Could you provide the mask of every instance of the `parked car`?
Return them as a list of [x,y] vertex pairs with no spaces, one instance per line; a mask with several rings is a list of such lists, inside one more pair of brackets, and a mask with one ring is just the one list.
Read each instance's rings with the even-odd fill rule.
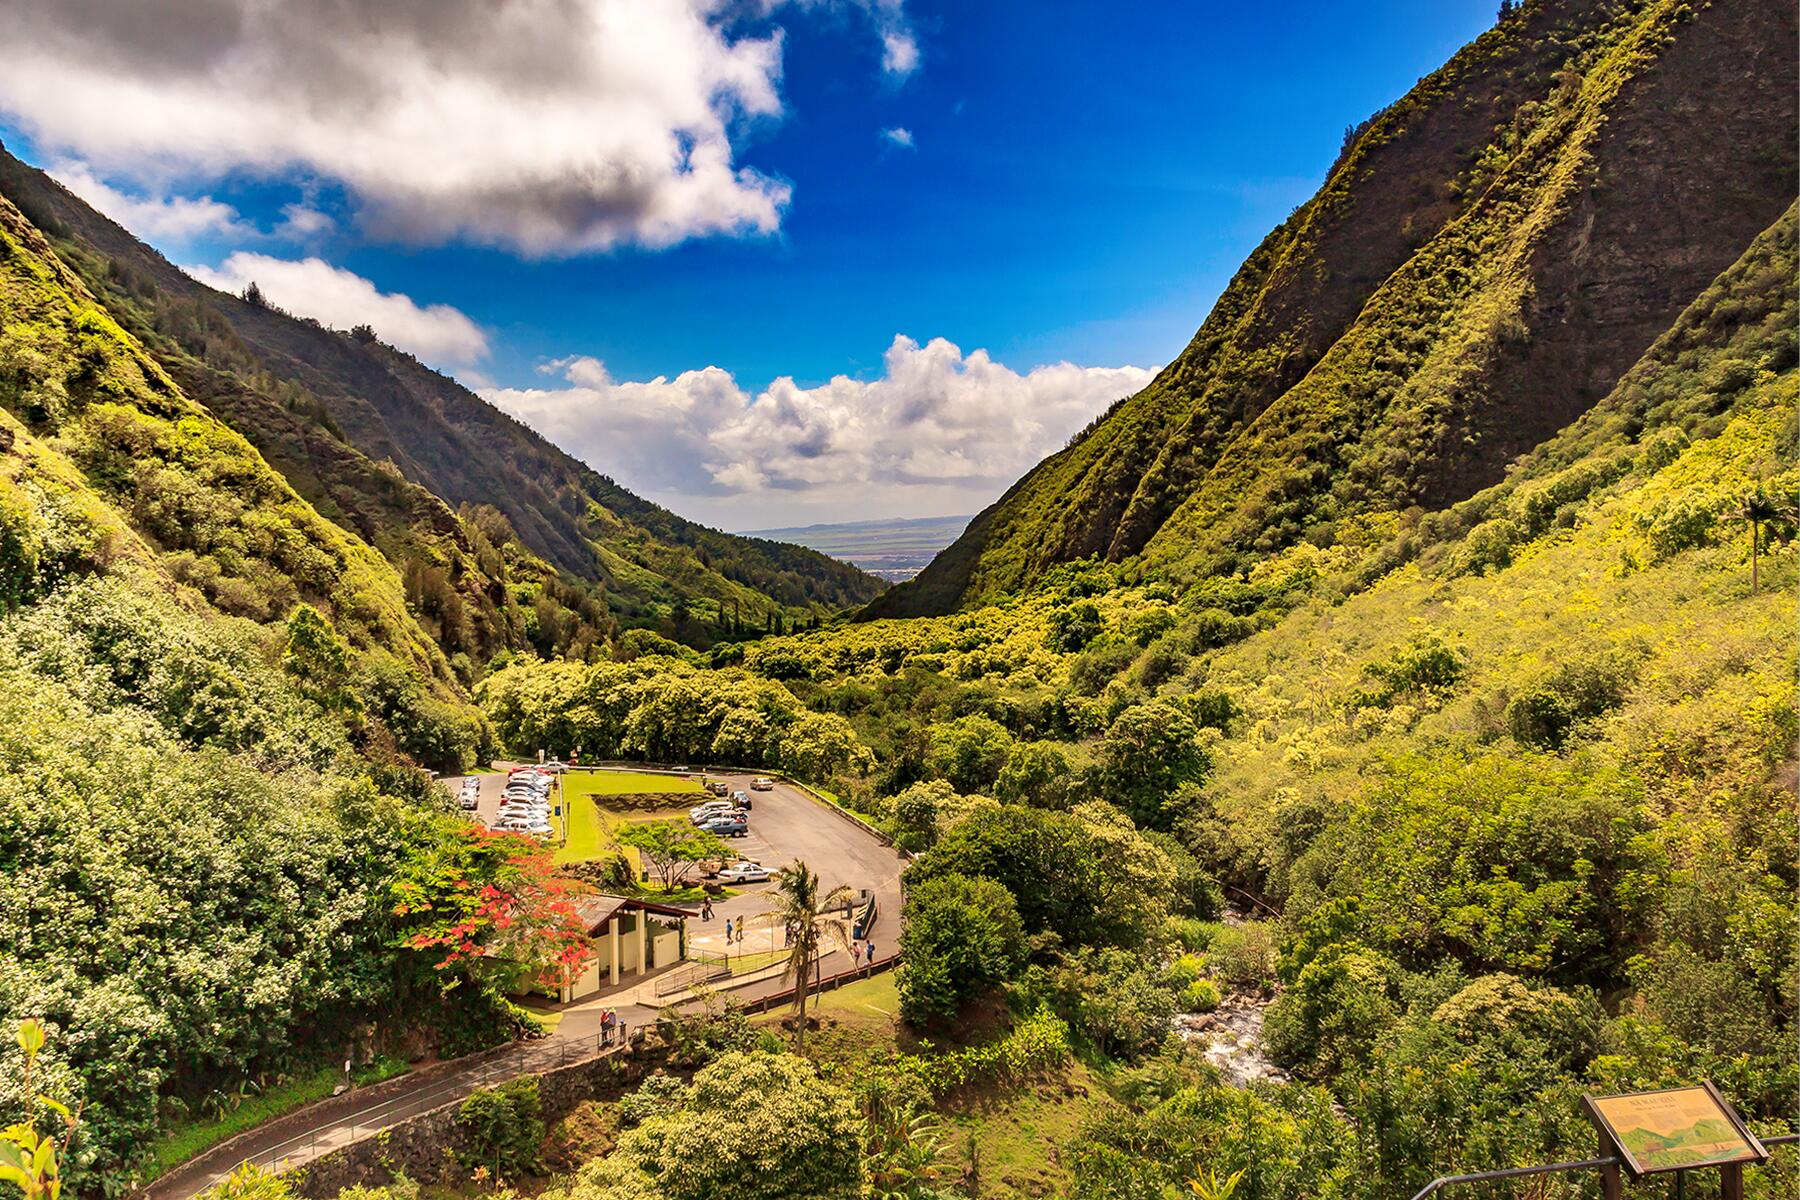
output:
[[732,802],[738,807],[747,811],[753,809],[753,802],[751,796],[745,791],[739,790],[733,792],[731,796]]
[[699,822],[700,829],[724,836],[747,836],[749,826],[747,817],[740,813],[725,813]]
[[712,780],[705,783],[706,790],[715,796],[723,798],[728,797],[730,790],[729,785],[723,780]]
[[728,814],[734,811],[735,806],[728,800],[712,800],[690,809],[689,814],[691,820],[697,823],[718,815]]
[[750,788],[755,791],[768,791],[773,789],[774,785],[774,781],[766,777],[757,777],[751,781]]
[[740,861],[719,871],[716,876],[717,881],[728,884],[739,884],[768,881],[772,876],[771,871],[760,864],[748,861]]

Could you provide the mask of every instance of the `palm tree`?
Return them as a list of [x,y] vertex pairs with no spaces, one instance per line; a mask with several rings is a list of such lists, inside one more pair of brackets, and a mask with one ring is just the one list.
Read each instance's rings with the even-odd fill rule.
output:
[[1760,533],[1765,524],[1791,519],[1795,508],[1791,502],[1759,483],[1756,487],[1743,495],[1735,508],[1726,514],[1729,519],[1742,521],[1749,525],[1752,535],[1752,595],[1759,591],[1759,569]]
[[797,1016],[796,1053],[803,1053],[806,1029],[806,1006],[813,969],[820,956],[821,938],[828,937],[847,951],[848,945],[841,923],[828,915],[832,910],[846,907],[854,892],[846,885],[840,885],[821,897],[819,877],[800,860],[776,873],[775,903],[771,910],[773,918],[789,931],[791,941],[783,979],[794,979],[794,1008]]

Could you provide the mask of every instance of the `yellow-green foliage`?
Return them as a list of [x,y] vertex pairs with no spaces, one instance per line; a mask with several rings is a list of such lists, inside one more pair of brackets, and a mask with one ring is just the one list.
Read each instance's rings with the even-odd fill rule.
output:
[[136,560],[225,613],[264,623],[278,621],[302,601],[318,606],[360,648],[384,650],[427,678],[448,679],[448,663],[408,613],[399,578],[372,548],[321,517],[237,434],[184,396],[170,378],[106,312],[15,208],[0,200],[0,423],[9,437],[7,525],[20,531],[13,554],[35,557],[38,591],[64,575]]

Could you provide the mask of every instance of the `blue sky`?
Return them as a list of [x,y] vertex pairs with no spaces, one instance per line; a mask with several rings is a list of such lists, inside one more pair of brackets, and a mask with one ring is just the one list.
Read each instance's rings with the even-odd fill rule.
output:
[[[1318,186],[1348,125],[1395,99],[1493,21],[1492,0],[1263,4],[934,3],[863,0],[775,5],[766,16],[726,21],[713,5],[667,36],[632,17],[629,0],[592,0],[621,14],[606,34],[628,63],[649,62],[641,104],[615,62],[586,93],[577,66],[531,74],[544,48],[524,33],[501,90],[513,89],[493,129],[411,163],[376,140],[357,158],[358,120],[325,114],[308,142],[277,106],[265,133],[235,117],[229,74],[169,103],[199,113],[200,150],[63,111],[0,83],[0,136],[29,159],[53,167],[179,263],[214,268],[224,284],[312,256],[368,282],[294,274],[291,307],[352,324],[360,286],[413,301],[383,333],[474,385],[601,468],[679,510],[727,527],[973,510],[1095,412],[1179,352],[1248,250]],[[654,200],[656,179],[630,193],[676,218],[619,217],[620,196],[596,194],[584,137],[639,121],[659,105],[684,139],[718,143],[731,161],[703,199]],[[61,81],[62,93],[117,88],[112,112],[168,95],[167,79],[134,65],[167,53],[166,72],[195,72],[187,54],[247,55],[255,46],[138,25],[108,32],[149,93],[105,68],[104,36],[80,33],[94,73]],[[316,72],[339,88],[360,86],[345,29],[320,31]],[[735,94],[698,133],[690,111],[722,77]],[[392,87],[394,46],[457,32],[395,34],[375,87]],[[40,61],[56,62],[59,30],[44,16]],[[475,23],[465,40],[505,46],[508,34]],[[1060,362],[1096,372],[1034,377],[1033,369]],[[917,440],[911,460],[882,447]],[[305,30],[266,33],[304,46]],[[499,183],[466,164],[490,161]]]

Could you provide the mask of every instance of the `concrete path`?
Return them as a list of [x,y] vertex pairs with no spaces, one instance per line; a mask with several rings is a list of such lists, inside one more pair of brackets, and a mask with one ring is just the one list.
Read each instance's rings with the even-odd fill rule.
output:
[[[296,1166],[370,1136],[398,1122],[464,1098],[475,1089],[621,1050],[622,1038],[602,1024],[609,1009],[629,1032],[653,1026],[661,1010],[654,977],[567,1005],[552,1007],[562,1018],[546,1038],[432,1066],[388,1082],[307,1106],[238,1136],[158,1179],[142,1192],[142,1200],[186,1200],[221,1181],[245,1160],[278,1170]],[[873,931],[878,961],[890,958],[898,945],[901,856],[856,822],[790,784],[780,783],[771,791],[752,792],[751,833],[731,842],[741,855],[775,869],[801,859],[820,875],[822,892],[841,884],[876,892],[879,918]],[[691,952],[763,956],[780,948],[780,933],[768,919],[770,884],[755,884],[714,907],[714,920],[701,922],[696,905],[688,926]],[[731,1003],[748,1004],[788,991],[792,984],[773,969],[719,994]],[[481,817],[490,818],[497,806],[503,775],[483,776]],[[822,958],[821,974],[827,977],[852,966],[846,952],[836,949]],[[749,922],[745,939],[726,946],[725,920]],[[751,775],[709,773],[747,791]],[[857,946],[860,966],[867,943]],[[697,1007],[677,1000],[677,1009]]]

